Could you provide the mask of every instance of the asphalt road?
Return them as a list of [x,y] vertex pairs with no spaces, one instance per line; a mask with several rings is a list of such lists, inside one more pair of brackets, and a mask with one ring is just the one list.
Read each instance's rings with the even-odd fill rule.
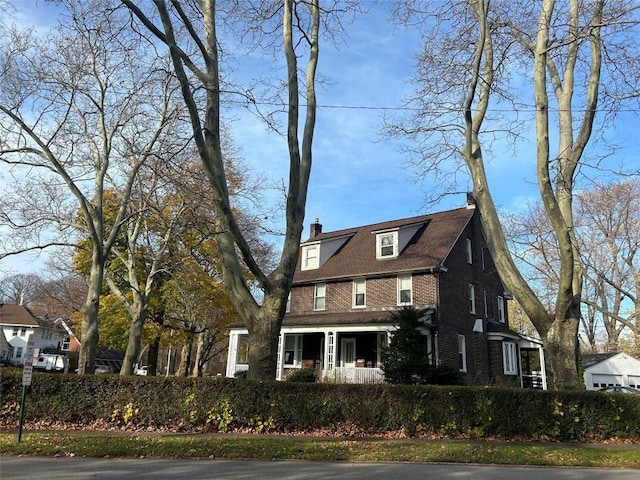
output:
[[192,480],[200,479],[233,480],[326,480],[330,479],[351,480],[357,479],[374,480],[455,479],[492,480],[547,480],[551,479],[600,480],[606,479],[623,480],[639,480],[640,470],[540,467],[489,465],[399,463],[332,463],[289,461],[257,461],[249,460],[239,461],[196,459],[128,459],[114,458],[28,457],[0,456],[0,480],[60,479],[71,480],[97,479],[101,480],[124,479],[159,479]]

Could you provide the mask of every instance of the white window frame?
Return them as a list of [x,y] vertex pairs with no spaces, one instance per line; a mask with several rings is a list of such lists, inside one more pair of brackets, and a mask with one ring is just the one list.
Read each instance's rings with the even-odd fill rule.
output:
[[[302,358],[303,334],[285,334],[284,343],[284,356],[283,365],[287,367],[297,368],[301,368],[302,364]],[[287,345],[290,339],[293,343],[292,345]],[[292,352],[292,355],[287,355],[287,352]]]
[[474,262],[473,261],[472,240],[468,238],[466,240],[466,260],[468,264],[472,264]]
[[326,308],[326,283],[319,283],[315,285],[314,292],[314,302],[313,306],[315,311],[324,311]]
[[469,313],[474,314],[476,313],[476,308],[475,291],[475,287],[473,284],[469,284],[469,289],[468,293],[469,299]]
[[488,306],[487,297],[487,293],[486,289],[483,290],[483,294],[484,310],[485,318],[489,318]]
[[498,296],[497,302],[498,318],[499,322],[504,323],[505,323],[506,319],[505,312],[505,304],[504,297],[502,296]]
[[[412,278],[412,274],[406,275],[397,275],[397,305],[401,306],[404,305],[413,305]],[[408,302],[402,301],[402,297],[401,292],[409,290],[409,297],[410,297]],[[408,285],[403,285],[406,287],[402,289],[404,280],[408,280]]]
[[21,346],[17,347],[16,346],[15,357],[15,358],[19,359],[22,358],[23,354],[23,347]]
[[[384,232],[376,234],[376,258],[381,259],[396,258],[398,255],[398,231],[392,231],[390,232]],[[383,239],[391,237],[391,245],[386,245],[383,247]],[[388,247],[391,247],[391,254],[383,254],[383,248],[389,250]]]
[[459,369],[460,372],[467,372],[467,367],[466,344],[466,339],[464,335],[458,334],[458,354],[460,362]]
[[291,307],[291,292],[289,292],[287,299],[285,310],[286,313],[290,313]]
[[[362,308],[366,307],[366,279],[358,279],[353,281],[353,285],[352,308]],[[360,305],[358,302],[358,297],[360,294],[362,297],[362,302]]]
[[319,268],[320,244],[318,243],[302,246],[302,262],[301,269],[302,271],[311,270]]
[[512,342],[503,342],[503,357],[504,375],[518,375],[517,351],[517,347],[516,343]]

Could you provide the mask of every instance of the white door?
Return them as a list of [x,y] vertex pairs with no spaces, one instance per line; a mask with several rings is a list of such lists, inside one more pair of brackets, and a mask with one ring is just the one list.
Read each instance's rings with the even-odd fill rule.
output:
[[341,350],[340,355],[341,361],[340,363],[342,367],[355,367],[356,354],[355,353],[355,338],[342,338],[341,341]]

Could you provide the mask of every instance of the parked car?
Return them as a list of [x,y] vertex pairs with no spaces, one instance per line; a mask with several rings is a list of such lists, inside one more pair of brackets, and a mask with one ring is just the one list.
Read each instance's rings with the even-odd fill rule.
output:
[[624,386],[610,386],[608,387],[602,388],[598,391],[604,392],[611,393],[617,393],[636,394],[640,394],[640,389]]
[[95,373],[98,374],[109,374],[113,373],[113,369],[110,366],[98,365],[95,368]]

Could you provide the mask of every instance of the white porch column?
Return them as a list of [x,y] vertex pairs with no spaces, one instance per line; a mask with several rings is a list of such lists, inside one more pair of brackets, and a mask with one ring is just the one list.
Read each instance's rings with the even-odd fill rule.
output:
[[284,339],[284,335],[281,331],[278,338],[277,361],[276,376],[276,380],[282,380],[283,374],[283,364],[284,354],[283,350],[285,345]]
[[[227,361],[226,372],[226,376],[232,378],[235,376],[235,372],[236,368],[235,362],[237,354],[238,336],[238,332],[231,332],[229,336],[228,354]],[[169,364],[167,367],[167,373],[169,370]]]
[[325,352],[324,356],[325,360],[323,367],[325,373],[331,370],[333,370],[334,366],[335,356],[335,336],[334,332],[325,332]]

